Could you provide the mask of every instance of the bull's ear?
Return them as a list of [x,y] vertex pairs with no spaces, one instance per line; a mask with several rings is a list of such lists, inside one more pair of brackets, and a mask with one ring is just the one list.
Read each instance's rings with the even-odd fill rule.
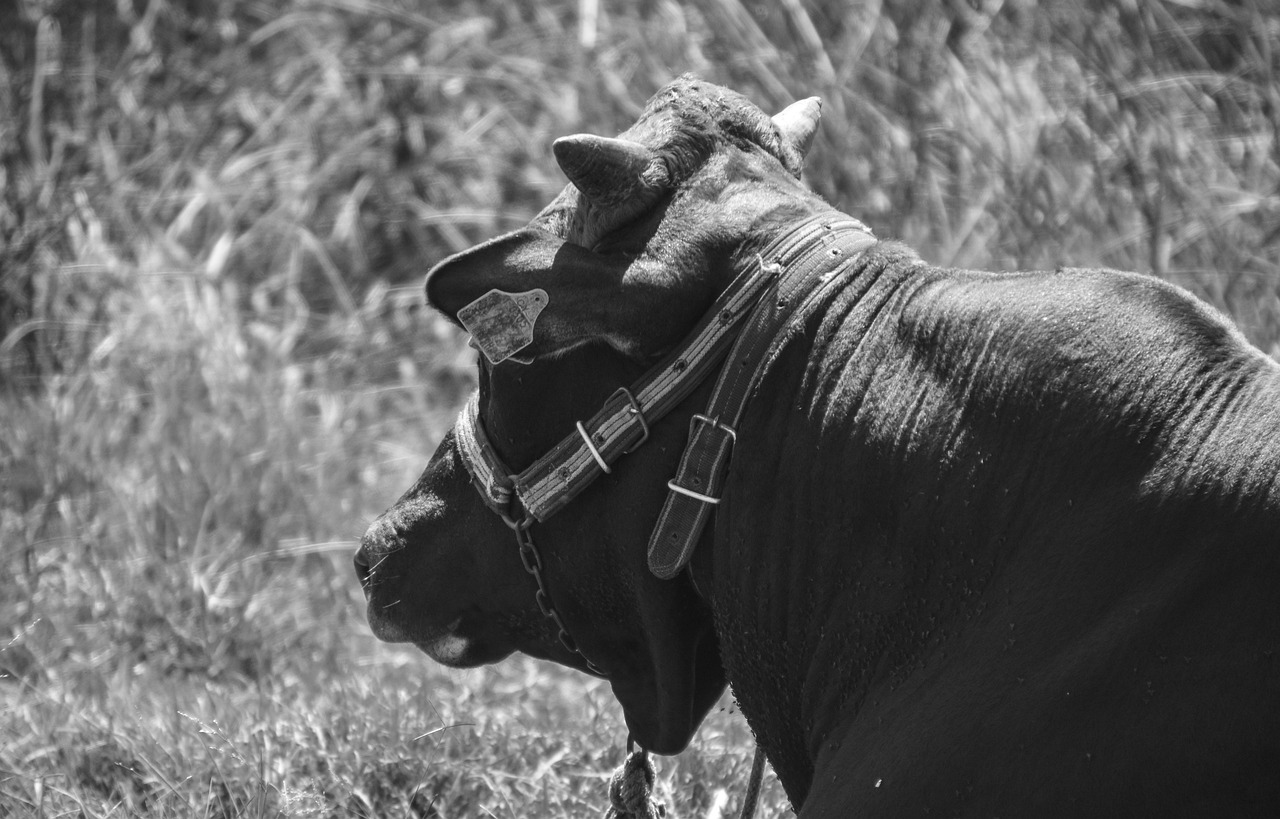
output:
[[649,148],[628,140],[583,134],[558,138],[552,146],[555,157],[562,170],[578,190],[595,205],[608,206],[623,202],[660,185],[664,180],[656,177],[665,175],[665,169]]
[[558,352],[591,340],[602,339],[626,354],[640,356],[650,305],[643,303],[653,290],[626,276],[633,259],[620,254],[598,254],[541,230],[526,228],[493,239],[443,260],[427,273],[426,292],[429,303],[472,333],[478,347],[494,364],[506,358],[526,362],[537,356]]
[[773,117],[772,121],[783,140],[798,152],[801,158],[805,156],[811,146],[816,133],[821,113],[821,100],[815,96],[791,104]]

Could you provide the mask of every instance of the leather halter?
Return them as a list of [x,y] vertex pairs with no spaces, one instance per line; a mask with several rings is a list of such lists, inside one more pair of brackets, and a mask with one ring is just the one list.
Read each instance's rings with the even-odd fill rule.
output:
[[[479,411],[478,392],[471,395],[454,428],[459,454],[484,502],[516,532],[525,566],[539,583],[539,609],[559,627],[561,642],[581,656],[546,594],[538,556],[528,532],[532,523],[545,521],[647,439],[650,425],[670,412],[700,384],[725,357],[731,344],[735,345],[728,364],[721,370],[707,413],[693,416],[689,442],[650,543],[650,567],[659,578],[673,578],[688,560],[718,498],[709,494],[718,490],[743,408],[762,372],[764,360],[780,331],[807,295],[834,279],[877,241],[864,224],[843,214],[828,212],[805,219],[777,240],[730,284],[684,341],[629,387],[618,388],[596,413],[521,473],[508,468],[487,438]],[[530,569],[529,551],[538,568]]]

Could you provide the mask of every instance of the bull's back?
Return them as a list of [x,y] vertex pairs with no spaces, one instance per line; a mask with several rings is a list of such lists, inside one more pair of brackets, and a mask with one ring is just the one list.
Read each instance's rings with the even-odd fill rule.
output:
[[[880,549],[913,565],[933,561],[915,585],[924,596],[964,584],[965,600],[900,606],[907,617],[922,609],[908,667],[874,679],[819,750],[805,815],[1072,815],[1275,815],[1280,807],[1280,484],[1280,368],[1247,345],[1223,319],[1177,290],[1139,277],[1087,272],[1018,276],[937,272],[903,288],[851,349],[877,358],[824,381],[848,389],[849,426],[843,429],[824,408],[825,428],[842,440],[820,442],[842,464],[874,474],[888,489],[858,480],[845,517],[852,574]],[[906,494],[932,508],[893,516]],[[816,470],[812,457],[796,464],[795,481]],[[811,399],[830,408],[842,399],[814,391]]]

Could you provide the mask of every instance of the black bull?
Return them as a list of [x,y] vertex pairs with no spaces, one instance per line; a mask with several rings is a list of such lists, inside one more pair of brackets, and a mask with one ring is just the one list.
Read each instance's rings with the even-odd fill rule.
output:
[[[440,662],[462,667],[495,661],[517,650],[586,670],[588,659],[611,683],[636,741],[663,754],[681,751],[727,681],[800,816],[1014,815],[1280,815],[1280,366],[1249,345],[1225,319],[1181,290],[1149,277],[1106,270],[994,273],[934,268],[900,245],[877,243],[790,318],[741,418],[721,501],[685,572],[663,581],[648,571],[645,548],[690,427],[711,391],[706,383],[650,429],[650,438],[554,516],[533,524],[548,598],[582,652],[570,652],[540,610],[509,526],[480,499],[451,433],[414,487],[370,528],[356,561],[376,635],[414,643]],[[525,229],[447,260],[429,274],[428,299],[450,317],[488,291],[544,290],[550,298],[522,355],[495,365],[481,358],[478,415],[497,454],[516,471],[528,466],[679,341],[754,255],[800,220],[831,209],[796,180],[817,120],[817,100],[800,101],[771,119],[735,93],[684,77],[659,93],[621,140],[577,136],[556,142],[557,159],[574,183]]]

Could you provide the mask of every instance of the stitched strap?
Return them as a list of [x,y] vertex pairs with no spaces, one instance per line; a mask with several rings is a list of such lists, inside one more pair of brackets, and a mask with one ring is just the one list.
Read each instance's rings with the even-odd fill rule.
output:
[[627,390],[617,390],[597,413],[582,423],[583,429],[566,436],[555,447],[514,478],[514,492],[521,505],[538,521],[544,521],[563,507],[647,435],[647,425],[666,415],[695,389],[720,364],[743,324],[770,285],[774,283],[796,251],[827,231],[826,224],[868,230],[854,219],[832,212],[802,221],[761,255],[759,260],[738,275],[681,344]]
[[478,406],[479,398],[477,391],[470,396],[460,414],[455,427],[455,436],[459,453],[470,476],[485,503],[498,514],[506,518],[510,509],[513,485],[509,470],[489,443],[479,416]]
[[649,424],[664,416],[700,384],[724,358],[739,328],[772,280],[781,272],[780,268],[759,262],[739,274],[680,345],[628,389],[618,389],[594,415],[521,473],[514,476],[489,442],[478,414],[478,396],[474,394],[458,418],[456,433],[463,461],[486,504],[509,520],[513,496],[537,521],[543,521],[559,510],[615,462],[647,437]]
[[736,331],[777,271],[754,266],[739,276],[680,345],[628,389],[617,390],[592,417],[517,476],[507,467],[488,440],[478,410],[478,394],[474,392],[460,414],[455,429],[460,454],[484,502],[505,518],[510,516],[513,496],[537,521],[544,521],[566,504],[615,462],[647,437],[649,424],[669,412],[711,373],[727,352]]
[[865,225],[834,212],[790,235],[793,241],[765,260],[785,267],[785,272],[760,302],[737,339],[717,381],[705,413],[693,417],[688,441],[674,479],[668,483],[670,491],[649,542],[649,566],[657,578],[672,579],[687,563],[700,536],[719,499],[738,424],[746,404],[764,369],[761,364],[775,339],[810,290],[837,277],[852,264],[858,255],[876,242]]
[[834,233],[853,231],[863,237],[871,236],[863,224],[846,216],[832,212],[802,221],[761,255],[758,261],[739,274],[685,340],[629,388],[616,391],[597,412],[521,473],[514,475],[489,442],[479,415],[478,394],[473,394],[462,411],[455,428],[460,455],[485,503],[510,522],[522,513],[511,508],[515,499],[536,521],[546,520],[647,437],[649,425],[676,407],[721,362],[736,336],[741,343],[739,327],[786,267],[816,248],[815,263],[831,261],[820,252]]
[[627,390],[617,390],[593,416],[526,469],[514,478],[514,491],[523,507],[539,521],[545,521],[606,471],[602,468],[615,462],[646,436],[648,425],[668,413],[703,381],[723,358],[740,326],[778,271],[754,265],[736,278],[685,340]]

